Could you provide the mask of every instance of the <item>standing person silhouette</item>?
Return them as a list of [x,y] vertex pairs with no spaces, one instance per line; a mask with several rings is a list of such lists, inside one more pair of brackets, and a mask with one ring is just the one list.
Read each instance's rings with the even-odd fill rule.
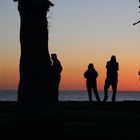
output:
[[85,71],[84,76],[86,79],[86,84],[88,93],[89,101],[92,101],[92,88],[93,90],[93,91],[98,102],[99,100],[100,102],[100,98],[97,90],[97,84],[96,80],[98,76],[98,74],[94,67],[94,66],[91,62],[88,66],[88,69]]
[[58,101],[59,90],[59,86],[61,78],[61,74],[62,70],[63,69],[61,64],[57,57],[58,56],[54,53],[55,54],[51,54],[52,64],[52,68],[53,80],[52,79],[53,83],[54,96],[53,97],[55,101]]
[[116,56],[112,55],[110,61],[109,61],[106,63],[107,75],[105,82],[104,89],[104,97],[103,101],[105,102],[108,98],[108,89],[110,86],[111,84],[113,92],[112,97],[112,101],[115,102],[116,100],[116,93],[117,89],[118,77],[119,64],[116,60]]

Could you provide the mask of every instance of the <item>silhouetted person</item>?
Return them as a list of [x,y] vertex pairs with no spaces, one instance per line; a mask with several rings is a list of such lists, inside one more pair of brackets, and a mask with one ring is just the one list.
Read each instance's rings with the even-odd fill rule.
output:
[[89,101],[92,101],[92,89],[94,93],[97,100],[98,101],[100,101],[100,99],[97,89],[97,84],[96,80],[98,76],[98,74],[94,67],[92,63],[91,62],[88,66],[88,69],[85,71],[84,76],[86,79],[86,84],[88,93]]
[[54,97],[54,101],[58,101],[59,90],[59,86],[61,78],[61,74],[62,70],[63,69],[61,64],[59,60],[58,59],[56,54],[51,54],[52,64],[52,68],[53,80],[52,78],[53,82],[52,80],[53,84],[53,88],[54,92],[53,91],[54,96],[52,97]]
[[116,93],[117,89],[118,77],[119,64],[118,63],[116,60],[116,56],[112,55],[110,61],[107,62],[106,66],[107,72],[107,76],[105,81],[104,90],[104,97],[103,101],[106,101],[108,98],[108,89],[110,86],[111,84],[113,92],[112,97],[112,101],[116,101]]

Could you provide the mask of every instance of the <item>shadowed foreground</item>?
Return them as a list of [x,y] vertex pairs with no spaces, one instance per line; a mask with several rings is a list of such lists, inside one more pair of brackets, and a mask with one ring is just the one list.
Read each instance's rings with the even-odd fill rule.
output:
[[[66,138],[64,139],[73,138],[86,138],[90,137],[94,138],[97,137],[102,138],[100,137],[111,138],[122,138],[120,137],[129,138],[133,138],[139,136],[140,124],[140,102],[131,101],[126,101],[122,102],[118,102],[114,103],[110,102],[103,103],[91,102],[93,103],[87,102],[59,102],[56,106],[54,105],[50,106],[51,109],[47,109],[46,111],[42,112],[43,111],[36,113],[35,108],[33,109],[24,110],[19,107],[17,102],[0,102],[0,126],[2,134],[6,137],[11,138],[19,138],[17,139],[35,138],[42,139],[50,137],[55,138]],[[4,131],[9,135],[5,135]]]

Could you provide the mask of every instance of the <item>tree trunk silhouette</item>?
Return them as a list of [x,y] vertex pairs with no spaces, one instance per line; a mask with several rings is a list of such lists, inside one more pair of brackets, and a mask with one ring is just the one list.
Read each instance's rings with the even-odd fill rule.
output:
[[51,62],[48,47],[48,28],[47,13],[49,10],[50,6],[54,6],[53,5],[49,0],[15,0],[13,1],[18,1],[18,8],[20,15],[20,19],[21,23],[20,28],[20,41],[21,47],[20,64],[19,68],[20,74],[20,78],[18,90],[18,101],[21,103],[26,104],[36,104],[49,102],[53,99],[51,98],[52,90],[52,85]]

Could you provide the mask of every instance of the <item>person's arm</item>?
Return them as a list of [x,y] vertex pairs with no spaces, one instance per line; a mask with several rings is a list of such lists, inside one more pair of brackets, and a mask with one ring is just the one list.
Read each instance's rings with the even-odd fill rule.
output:
[[84,74],[84,78],[87,78],[87,70]]
[[119,71],[119,63],[117,63],[117,71]]
[[96,79],[98,77],[98,73],[95,69]]
[[107,62],[106,65],[106,69],[108,69],[108,66],[109,62]]

